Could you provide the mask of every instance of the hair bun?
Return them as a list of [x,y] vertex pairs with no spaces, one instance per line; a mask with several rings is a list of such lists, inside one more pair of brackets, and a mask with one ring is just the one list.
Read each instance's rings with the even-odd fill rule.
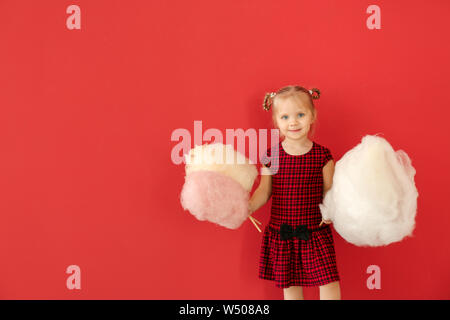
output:
[[263,108],[265,111],[269,111],[271,106],[273,102],[273,97],[277,94],[273,92],[269,92],[271,93],[266,93],[263,104]]
[[[309,90],[310,95],[311,93],[312,99],[319,99],[320,97],[320,90],[316,88],[313,88]],[[316,95],[313,94],[316,93]]]

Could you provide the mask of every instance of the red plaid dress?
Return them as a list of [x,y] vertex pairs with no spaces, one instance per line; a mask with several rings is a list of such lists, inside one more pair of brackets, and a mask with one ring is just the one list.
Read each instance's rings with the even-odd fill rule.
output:
[[[272,203],[270,220],[264,231],[262,242],[259,269],[259,278],[274,281],[277,287],[282,288],[293,286],[319,286],[339,280],[332,233],[330,226],[325,224],[319,229],[319,225],[322,220],[319,205],[323,198],[323,179],[322,170],[325,164],[333,157],[328,149],[314,142],[311,150],[302,155],[290,155],[285,152],[280,143],[268,149],[266,159],[271,162],[266,165],[272,172]],[[309,240],[305,240],[295,237],[285,240],[281,240],[279,232],[281,224],[287,224],[294,228],[300,225],[306,225],[310,232]]]

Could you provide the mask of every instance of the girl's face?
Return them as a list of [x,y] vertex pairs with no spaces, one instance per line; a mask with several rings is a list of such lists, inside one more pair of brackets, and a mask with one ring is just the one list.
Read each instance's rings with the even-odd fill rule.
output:
[[303,141],[308,138],[308,133],[315,118],[315,116],[308,105],[308,99],[295,99],[289,98],[285,99],[281,99],[276,103],[275,114],[276,123],[280,131],[281,135],[285,136],[285,138],[291,140]]

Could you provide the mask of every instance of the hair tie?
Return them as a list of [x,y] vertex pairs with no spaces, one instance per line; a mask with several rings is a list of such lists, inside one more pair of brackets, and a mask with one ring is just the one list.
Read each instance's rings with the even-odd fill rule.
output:
[[[320,90],[316,88],[313,88],[309,90],[310,95],[311,93],[312,99],[319,99],[320,97]],[[312,94],[315,93],[314,92],[318,94],[316,95]]]
[[[273,98],[275,97],[276,93],[272,92],[268,93],[266,93],[263,104],[263,109],[267,111],[270,110],[271,104],[272,106]],[[269,104],[267,103],[268,99],[270,99],[272,100]]]

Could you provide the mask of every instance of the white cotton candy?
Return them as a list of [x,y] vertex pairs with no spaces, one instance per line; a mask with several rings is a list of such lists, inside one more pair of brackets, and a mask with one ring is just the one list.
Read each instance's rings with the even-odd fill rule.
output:
[[406,236],[411,236],[414,228],[418,194],[414,181],[415,171],[407,154],[401,150],[395,152],[389,143],[382,137],[368,135],[363,138],[361,143],[349,151],[336,163],[332,187],[327,193],[323,201],[319,206],[324,219],[332,220],[335,229],[345,240],[358,246],[378,246],[385,245],[402,240]]

